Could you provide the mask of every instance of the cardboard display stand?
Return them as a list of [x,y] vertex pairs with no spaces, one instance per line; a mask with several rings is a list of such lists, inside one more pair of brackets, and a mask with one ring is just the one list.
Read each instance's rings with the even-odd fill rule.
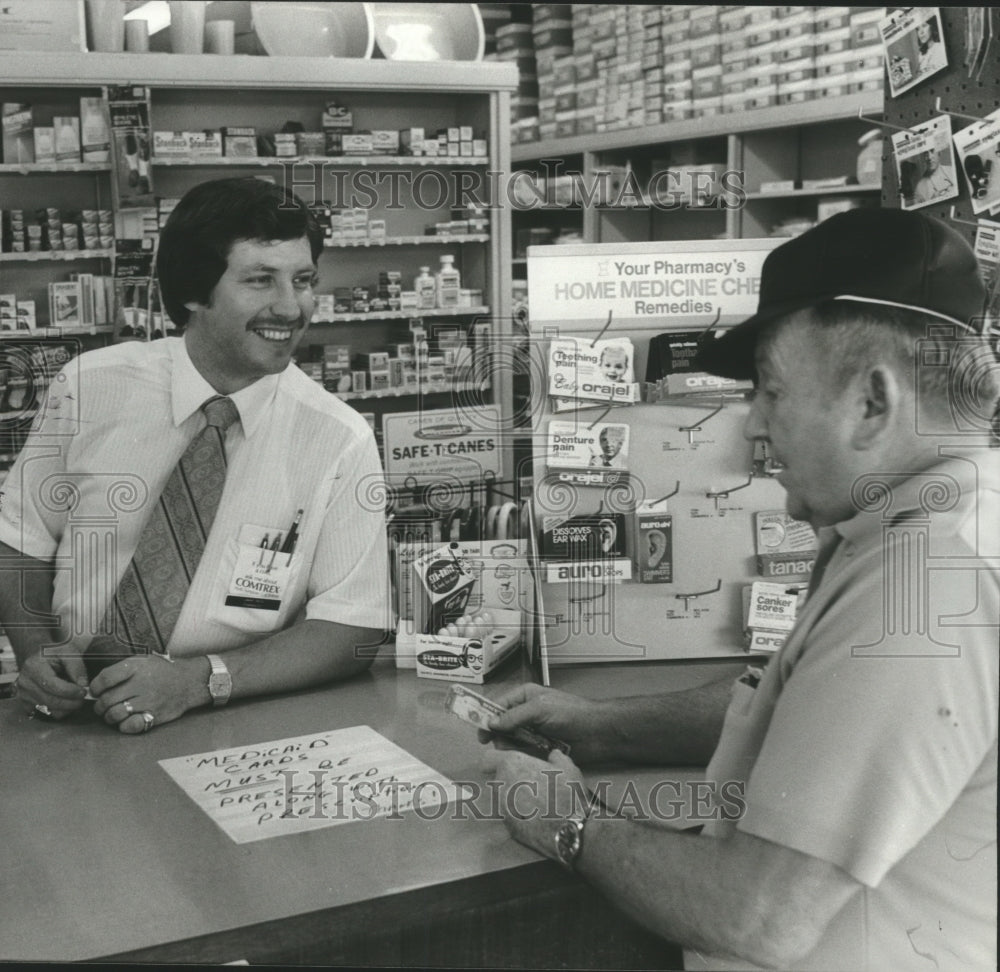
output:
[[[744,655],[743,588],[761,577],[757,572],[754,513],[784,509],[784,490],[755,463],[755,445],[742,436],[749,407],[745,392],[707,381],[695,394],[673,395],[649,404],[649,387],[644,381],[651,337],[670,332],[736,324],[755,312],[763,257],[781,240],[757,240],[592,244],[528,248],[529,301],[535,374],[547,374],[550,341],[571,337],[590,341],[629,338],[634,348],[634,376],[644,393],[639,403],[609,407],[586,402],[575,410],[554,412],[546,383],[535,389],[533,402],[534,512],[537,530],[561,520],[625,522],[625,558],[541,563],[547,658],[552,663],[727,657]],[[581,440],[605,423],[628,425],[627,477],[567,476],[550,460],[550,421],[577,424]],[[641,525],[634,513],[643,503],[652,504]]]

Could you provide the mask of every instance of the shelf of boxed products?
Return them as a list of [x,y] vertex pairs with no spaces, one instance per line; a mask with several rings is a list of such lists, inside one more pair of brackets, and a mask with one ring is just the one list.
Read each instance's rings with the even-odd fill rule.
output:
[[393,387],[385,389],[371,390],[363,392],[333,392],[344,401],[393,398],[439,394],[453,394],[458,392],[485,391],[489,389],[491,384],[487,381],[481,382],[427,381],[404,387]]
[[0,253],[0,263],[67,261],[111,258],[114,254],[113,249],[82,249],[78,250],[47,250]]
[[421,236],[387,237],[383,239],[373,239],[342,241],[325,240],[323,245],[327,248],[356,248],[429,245],[441,244],[466,243],[488,243],[490,239],[489,235],[477,234],[430,234]]
[[246,156],[190,157],[177,158],[173,157],[154,156],[150,159],[155,166],[188,168],[201,167],[264,167],[305,164],[315,164],[350,167],[403,167],[440,166],[480,166],[488,164],[489,160],[487,156],[455,156],[443,157],[421,156],[325,156]]
[[114,325],[110,324],[90,325],[76,327],[38,327],[30,331],[0,332],[0,340],[17,340],[21,341],[42,338],[63,338],[67,337],[109,335],[114,332]]
[[827,98],[693,119],[686,119],[631,129],[619,130],[513,145],[511,149],[512,162],[517,163],[589,152],[599,152],[648,147],[671,142],[698,140],[770,129],[789,128],[858,117],[859,111],[866,115],[881,115],[885,99],[880,89]]
[[334,314],[331,318],[313,319],[311,325],[335,324],[347,322],[382,321],[387,320],[408,320],[418,317],[426,318],[447,317],[457,317],[479,315],[488,315],[490,311],[490,306],[478,306],[416,309],[401,311],[386,311],[352,314]]
[[7,174],[19,174],[24,175],[47,174],[87,173],[110,172],[110,162],[80,162],[64,162],[0,163],[0,175]]

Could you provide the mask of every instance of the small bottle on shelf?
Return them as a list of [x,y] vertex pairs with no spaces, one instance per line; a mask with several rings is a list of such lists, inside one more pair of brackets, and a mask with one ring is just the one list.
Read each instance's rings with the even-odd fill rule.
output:
[[437,306],[441,308],[459,307],[460,287],[460,273],[454,266],[454,255],[441,255],[441,266],[436,275],[436,286]]
[[417,307],[422,310],[434,308],[436,299],[436,286],[434,278],[430,274],[429,266],[422,266],[413,286],[417,296]]

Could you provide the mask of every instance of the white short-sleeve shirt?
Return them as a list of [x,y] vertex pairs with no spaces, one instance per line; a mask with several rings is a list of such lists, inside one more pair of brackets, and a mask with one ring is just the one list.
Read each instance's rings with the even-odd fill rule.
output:
[[[177,657],[241,647],[305,618],[383,629],[390,626],[381,465],[373,435],[363,417],[290,365],[281,374],[268,376],[231,395],[241,417],[225,437],[228,466],[224,492],[204,552],[167,649]],[[205,424],[199,406],[216,393],[191,363],[183,338],[127,343],[83,354],[69,363],[53,382],[27,443],[4,484],[0,517],[0,541],[56,568],[53,609],[81,647],[89,643],[137,543],[151,507],[189,441]],[[299,536],[279,611],[226,605],[242,537],[287,532],[300,508]]]

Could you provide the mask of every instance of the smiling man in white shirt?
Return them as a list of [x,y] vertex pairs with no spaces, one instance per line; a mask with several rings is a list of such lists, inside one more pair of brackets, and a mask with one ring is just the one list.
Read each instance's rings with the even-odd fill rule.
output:
[[[292,194],[260,179],[220,179],[196,186],[178,203],[161,234],[156,267],[166,309],[185,336],[152,342],[131,342],[87,353],[68,364],[53,382],[34,430],[7,479],[0,518],[0,614],[19,660],[16,695],[27,710],[60,719],[82,708],[89,689],[97,715],[126,733],[143,732],[199,706],[294,689],[352,675],[368,667],[389,623],[383,510],[377,500],[382,473],[373,435],[363,417],[297,370],[291,361],[312,317],[322,232],[305,205]],[[183,568],[156,562],[159,578],[141,572],[148,531],[194,440],[211,424],[203,407],[222,398],[229,417],[219,432],[219,499],[194,560],[175,520],[164,532],[179,546]],[[159,605],[149,609],[149,625],[136,604],[151,603],[156,579],[173,589],[173,617],[160,632]],[[138,579],[131,603],[124,593],[134,557]],[[159,643],[141,630],[164,634]]]

